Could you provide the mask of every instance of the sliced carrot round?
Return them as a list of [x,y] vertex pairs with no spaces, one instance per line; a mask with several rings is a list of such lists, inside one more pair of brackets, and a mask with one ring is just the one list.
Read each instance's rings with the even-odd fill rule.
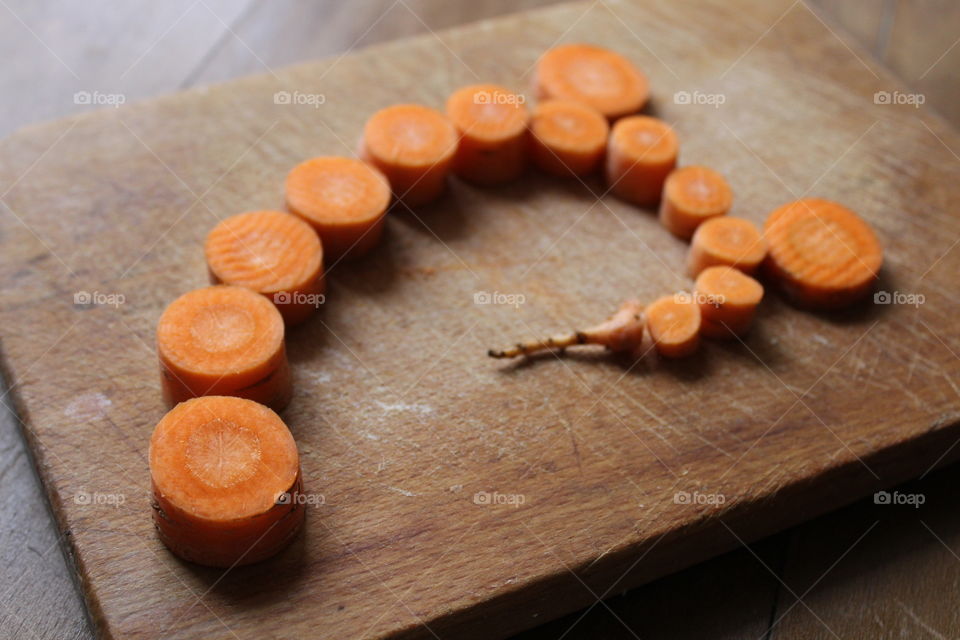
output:
[[583,176],[597,169],[605,153],[609,131],[608,121],[598,111],[581,103],[565,100],[549,100],[540,103],[534,111],[530,125],[530,144],[532,161],[543,171],[559,176]]
[[660,220],[668,230],[680,238],[689,239],[700,224],[709,218],[726,214],[732,204],[733,196],[732,190],[721,174],[709,168],[701,166],[687,166],[672,171],[666,179],[659,214]]
[[540,59],[536,67],[536,88],[540,99],[559,99],[572,100],[586,104],[611,119],[635,113],[645,105],[649,94],[649,85],[646,76],[623,56],[604,48],[586,44],[570,44],[556,47],[546,52]]
[[691,294],[676,294],[659,298],[645,309],[648,330],[660,355],[667,357],[681,357],[689,355],[698,349],[701,321],[700,309]]
[[386,211],[391,198],[389,182],[381,172],[367,164],[352,158],[329,156],[310,159],[296,166],[287,176],[285,185],[287,205],[291,211],[306,220],[320,236],[326,256],[336,259],[343,256],[358,257],[371,249],[380,240]]
[[289,543],[301,527],[305,511],[298,498],[302,490],[298,451],[292,435],[281,419],[271,409],[252,401],[235,397],[209,396],[189,400],[175,406],[157,425],[150,440],[149,459],[154,500],[154,519],[161,541],[173,552],[185,560],[209,566],[226,567],[253,563],[274,555]]
[[267,298],[244,287],[218,285],[188,292],[170,304],[160,318],[157,330],[157,348],[161,367],[164,398],[170,406],[190,398],[211,395],[227,395],[251,399],[279,410],[285,407],[292,395],[291,376],[284,345],[284,323],[279,311]]
[[693,235],[687,261],[688,272],[694,278],[708,266],[733,266],[748,274],[754,273],[766,254],[767,245],[761,233],[753,223],[745,219],[728,216],[718,216],[709,219],[699,225]]
[[852,211],[835,202],[823,199],[809,198],[789,203],[770,213],[763,231],[770,248],[767,264],[770,273],[797,302],[814,307],[835,308],[851,304],[866,295],[872,288],[882,265],[883,253],[879,240],[869,225]]
[[255,211],[232,216],[223,220],[208,234],[205,244],[205,255],[212,282],[246,287],[266,296],[276,304],[285,321],[290,324],[302,321],[315,311],[324,290],[323,265],[323,253],[320,241],[313,229],[301,219],[288,213],[273,211]]
[[458,142],[458,136],[453,125],[445,115],[433,109],[418,104],[401,104],[385,108],[375,113],[366,123],[361,148],[361,156],[386,176],[396,197],[409,206],[417,206],[431,202],[441,195]]
[[526,163],[526,133],[529,116],[523,97],[497,85],[489,84],[479,84],[461,88],[450,96],[446,104],[446,112],[461,138],[451,166],[455,174],[469,181],[484,185],[498,184],[515,179],[522,174]]
[[652,206],[658,202],[662,194],[664,182],[676,165],[679,148],[678,139],[673,129],[666,123],[658,119],[646,116],[632,116],[617,121],[612,129],[609,141],[606,166],[607,180],[611,190],[620,197],[641,206]]
[[702,319],[701,334],[710,337],[730,338],[744,333],[750,328],[756,309],[763,297],[764,291],[763,286],[753,278],[736,268],[724,266],[713,266],[705,269],[697,276],[695,286],[695,297],[700,309]]

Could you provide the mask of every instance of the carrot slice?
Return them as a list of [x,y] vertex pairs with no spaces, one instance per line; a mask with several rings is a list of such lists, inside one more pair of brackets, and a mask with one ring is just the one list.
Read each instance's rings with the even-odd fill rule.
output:
[[688,356],[699,348],[699,339],[701,323],[700,309],[691,295],[683,293],[661,297],[645,308],[648,330],[660,355],[671,358]]
[[518,178],[526,167],[526,134],[529,115],[523,97],[495,84],[478,84],[461,88],[450,96],[446,104],[446,112],[461,138],[452,162],[452,171],[463,179],[482,185],[499,184]]
[[753,278],[736,268],[724,266],[713,266],[705,269],[697,276],[695,286],[695,297],[700,309],[702,319],[701,334],[709,337],[728,338],[745,333],[750,328],[757,307],[762,299],[764,291],[763,286]]
[[726,214],[732,204],[733,194],[731,188],[721,174],[711,169],[701,166],[690,166],[673,170],[666,179],[659,213],[659,217],[663,225],[676,236],[688,240],[700,224],[709,218]]
[[635,113],[645,105],[649,95],[649,85],[646,76],[623,56],[604,48],[586,44],[568,44],[549,49],[540,59],[536,67],[535,85],[539,99],[561,99],[572,100],[586,104],[611,119]]
[[283,421],[271,409],[252,401],[233,397],[209,396],[189,400],[176,406],[157,424],[150,441],[149,458],[153,496],[153,519],[161,541],[176,555],[191,562],[214,567],[229,567],[257,562],[270,557],[288,545],[302,527],[305,510],[299,497],[302,492],[299,457],[293,437]]
[[539,104],[534,111],[530,125],[530,139],[531,159],[541,170],[559,176],[583,176],[597,169],[605,153],[609,131],[609,124],[602,114],[584,104],[563,100],[548,100]]
[[883,251],[877,236],[868,224],[852,211],[835,202],[823,199],[810,198],[788,203],[771,213],[765,224],[764,233],[770,248],[766,269],[799,304],[821,308],[837,308],[856,302],[872,290],[883,261]]
[[205,244],[205,256],[213,284],[221,283],[247,287],[265,296],[276,304],[285,321],[289,324],[300,322],[310,316],[321,302],[324,289],[323,266],[323,254],[320,241],[313,229],[301,219],[288,213],[273,211],[255,211],[232,216],[222,221],[208,234]]
[[219,285],[187,292],[170,304],[160,318],[157,331],[157,346],[161,369],[164,400],[171,406],[193,397],[212,395],[226,395],[247,398],[265,404],[278,411],[285,407],[292,395],[292,382],[284,345],[284,322],[277,308],[263,296],[243,287]]
[[328,256],[337,259],[344,256],[357,257],[369,251],[380,240],[386,212],[391,197],[389,183],[382,173],[365,163],[351,158],[329,156],[310,159],[296,166],[287,176],[285,184],[287,207],[312,225],[321,238],[324,251]]
[[698,226],[693,235],[687,261],[688,273],[694,278],[707,267],[718,265],[733,266],[748,274],[754,273],[766,254],[767,245],[761,233],[753,223],[745,219],[728,216],[717,216],[709,219]]
[[668,124],[658,119],[645,116],[634,116],[618,120],[612,129],[609,142],[606,167],[608,184],[613,192],[620,197],[641,206],[652,206],[658,202],[662,194],[664,182],[676,165],[679,146],[676,134]]
[[454,126],[445,115],[431,108],[414,104],[402,104],[385,108],[375,113],[366,123],[361,148],[361,156],[386,176],[396,197],[411,207],[428,203],[438,198],[443,191],[458,140]]

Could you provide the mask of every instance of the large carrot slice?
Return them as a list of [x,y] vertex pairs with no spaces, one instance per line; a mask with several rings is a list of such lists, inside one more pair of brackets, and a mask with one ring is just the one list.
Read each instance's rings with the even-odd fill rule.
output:
[[687,264],[689,275],[694,278],[708,266],[733,266],[748,274],[754,273],[766,254],[767,244],[759,230],[753,223],[745,219],[728,216],[717,216],[709,219],[700,225],[693,234]]
[[584,103],[611,119],[635,113],[641,109],[648,99],[649,87],[647,77],[623,56],[604,48],[587,44],[570,44],[556,47],[546,52],[540,59],[536,67],[535,84],[539,99],[565,99]]
[[526,134],[529,114],[522,97],[501,86],[490,84],[479,84],[461,88],[450,96],[446,104],[446,112],[460,137],[459,143],[452,164],[453,171],[461,178],[482,185],[490,185],[502,183],[518,178],[526,167]]
[[657,351],[660,355],[671,358],[687,356],[696,351],[699,345],[701,322],[700,309],[691,295],[680,293],[659,298],[645,309],[648,329]]
[[176,556],[206,566],[229,567],[261,561],[283,549],[295,536],[301,527],[305,510],[299,498],[302,491],[299,457],[293,437],[283,421],[271,409],[252,401],[233,397],[210,396],[188,400],[176,406],[156,426],[150,441],[149,457],[154,503],[153,519],[161,540]]
[[606,169],[608,182],[612,191],[623,199],[642,206],[656,205],[661,196],[665,179],[676,165],[679,146],[676,134],[668,124],[658,119],[645,116],[634,116],[618,120],[612,129],[608,146]]
[[361,148],[361,157],[379,169],[388,179],[395,196],[411,207],[428,203],[439,197],[443,191],[453,156],[457,148],[458,136],[453,125],[445,115],[433,109],[418,104],[401,104],[385,108],[375,113],[366,123]]
[[659,213],[659,217],[664,226],[675,235],[683,239],[689,239],[700,224],[709,218],[726,214],[732,204],[733,193],[723,176],[709,168],[701,166],[688,166],[673,170],[666,179]]
[[284,322],[277,308],[263,296],[243,287],[218,285],[188,292],[170,304],[160,318],[157,331],[157,348],[161,367],[164,398],[170,406],[193,397],[212,395],[230,395],[255,400],[278,411],[286,406],[292,395],[291,376],[284,345]]
[[370,250],[380,239],[387,208],[390,202],[390,186],[385,176],[379,171],[361,161],[349,158],[330,156],[313,158],[294,167],[286,178],[286,198],[289,209],[310,223],[321,237],[324,251],[329,258],[337,259],[344,256],[357,257]]
[[823,199],[807,198],[786,204],[770,214],[764,228],[764,234],[770,247],[766,269],[782,286],[789,295],[802,305],[822,308],[837,308],[856,302],[870,292],[874,285],[883,261],[883,251],[877,236],[868,224],[852,211],[835,202]]
[[583,176],[597,169],[605,153],[609,131],[609,124],[602,114],[583,104],[566,100],[547,100],[539,104],[534,111],[530,125],[530,144],[532,160],[541,170],[559,176]]
[[713,266],[705,269],[697,276],[695,286],[695,297],[700,309],[702,321],[701,334],[708,337],[729,338],[744,334],[751,326],[757,307],[762,299],[764,291],[763,286],[757,281],[736,268],[724,266]]
[[266,296],[276,304],[285,321],[290,324],[301,322],[311,315],[322,301],[321,295],[324,291],[323,254],[320,241],[313,229],[301,219],[288,213],[273,211],[255,211],[232,216],[222,221],[208,234],[205,244],[206,261],[213,282],[247,287]]

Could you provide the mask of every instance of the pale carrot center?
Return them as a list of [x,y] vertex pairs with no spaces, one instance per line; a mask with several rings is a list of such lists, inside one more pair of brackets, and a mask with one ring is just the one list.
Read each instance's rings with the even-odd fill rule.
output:
[[221,489],[227,488],[247,479],[256,472],[261,458],[261,444],[257,434],[231,421],[219,418],[215,418],[194,430],[188,439],[185,452],[187,468],[202,482],[214,488]]
[[618,95],[622,89],[623,80],[619,69],[604,61],[593,58],[587,59],[578,59],[572,62],[568,72],[574,85],[582,92],[589,95],[600,96]]
[[207,352],[216,353],[238,349],[253,339],[256,326],[255,318],[246,310],[235,306],[223,305],[211,305],[198,311],[190,327],[191,335],[196,345]]

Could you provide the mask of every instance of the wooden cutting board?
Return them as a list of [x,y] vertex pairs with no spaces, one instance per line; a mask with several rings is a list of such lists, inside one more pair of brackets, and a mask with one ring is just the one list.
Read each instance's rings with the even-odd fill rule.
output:
[[[907,105],[875,103],[875,91],[904,91],[861,53],[849,50],[804,4],[784,2],[649,2],[567,5],[365,50],[347,56],[23,130],[0,145],[0,246],[0,331],[6,376],[93,616],[106,638],[503,637],[843,504],[956,458],[960,431],[957,214],[960,136],[934,116]],[[558,41],[592,41],[623,52],[648,72],[655,96],[648,110],[674,124],[682,140],[681,162],[709,164],[728,175],[736,191],[734,213],[760,223],[772,208],[803,194],[839,199],[871,221],[888,250],[880,287],[898,304],[874,304],[834,317],[798,311],[771,295],[746,343],[712,344],[688,361],[626,363],[587,351],[511,364],[487,359],[486,348],[602,319],[628,295],[647,299],[690,286],[682,271],[686,246],[669,235],[649,213],[600,194],[602,186],[530,177],[514,185],[484,191],[453,182],[446,199],[420,212],[392,212],[382,247],[366,259],[332,267],[327,303],[316,319],[288,334],[297,392],[284,417],[299,442],[310,505],[304,535],[274,561],[225,573],[180,563],[157,542],[150,520],[147,444],[163,412],[153,345],[154,326],[165,305],[182,292],[206,284],[201,241],[218,219],[245,210],[282,207],[282,178],[293,164],[312,155],[349,154],[368,114],[398,100],[440,106],[451,89],[480,79],[525,89],[538,54]],[[95,304],[74,304],[83,291]]]

